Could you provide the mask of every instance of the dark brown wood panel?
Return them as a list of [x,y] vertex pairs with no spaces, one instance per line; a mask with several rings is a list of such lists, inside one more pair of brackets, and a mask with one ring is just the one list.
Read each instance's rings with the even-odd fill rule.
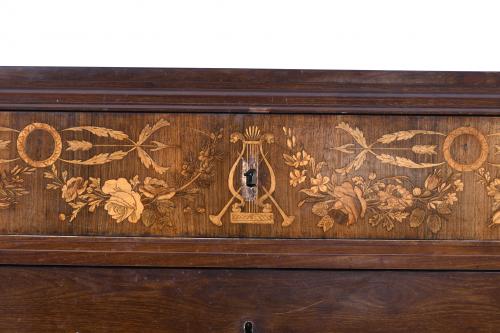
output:
[[251,321],[255,332],[480,332],[495,332],[500,324],[500,273],[472,272],[468,273],[454,272],[331,271],[269,270],[191,270],[80,268],[45,267],[35,268],[3,266],[0,270],[0,331],[6,332],[243,332],[244,322]]
[[436,72],[276,70],[208,69],[84,68],[0,67],[0,110],[44,110],[145,111],[255,113],[332,113],[373,114],[410,114],[497,115],[500,105],[500,80],[497,73],[479,72]]
[[19,236],[0,236],[0,264],[21,265],[68,265],[165,267],[244,268],[296,268],[319,269],[341,269],[454,270],[500,270],[500,243],[496,241],[467,241],[353,240],[277,239],[197,238],[119,237]]
[[[133,113],[3,112],[0,121],[0,167],[3,172],[0,194],[0,234],[133,236],[329,238],[498,240],[500,234],[500,177],[500,117],[295,115],[231,115],[213,114]],[[236,188],[245,186],[242,176],[244,164],[254,159],[259,161],[257,196],[251,200]],[[236,194],[247,204],[241,205]]]

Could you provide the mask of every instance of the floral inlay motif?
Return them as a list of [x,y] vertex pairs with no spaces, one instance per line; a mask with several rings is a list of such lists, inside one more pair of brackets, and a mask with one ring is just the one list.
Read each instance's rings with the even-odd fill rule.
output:
[[16,166],[10,170],[5,171],[5,170],[0,171],[0,209],[7,209],[17,204],[20,197],[27,195],[29,192],[26,187],[25,182],[23,176],[32,174],[36,169],[28,167],[22,167]]
[[500,178],[493,178],[490,173],[490,172],[485,170],[484,168],[480,168],[476,173],[479,178],[479,182],[485,186],[488,195],[492,200],[493,204],[492,205],[492,213],[491,222],[489,226],[491,227],[500,225]]
[[142,180],[137,176],[130,179],[122,178],[107,180],[102,183],[100,178],[69,177],[67,171],[59,172],[53,164],[51,170],[44,173],[44,178],[51,180],[47,185],[47,190],[61,190],[61,196],[69,205],[73,209],[69,221],[70,223],[77,217],[81,210],[85,208],[92,213],[99,207],[103,207],[112,219],[119,223],[126,221],[130,223],[136,223],[140,221],[146,226],[167,224],[171,226],[173,212],[176,207],[176,202],[180,200],[188,200],[199,194],[201,189],[210,185],[213,175],[215,162],[220,158],[220,154],[216,149],[216,145],[222,137],[222,130],[212,133],[206,133],[209,142],[200,151],[196,161],[190,160],[186,161],[179,173],[173,178],[180,179],[176,184],[168,184],[165,180],[149,177]]
[[[170,122],[161,118],[152,126],[148,124],[141,131],[137,140],[131,139],[129,135],[119,130],[93,126],[80,126],[63,129],[59,132],[50,125],[42,123],[33,123],[28,125],[21,131],[0,126],[0,132],[18,132],[17,144],[18,158],[0,160],[0,164],[13,162],[20,159],[30,166],[24,168],[17,166],[0,174],[0,209],[5,209],[15,205],[20,197],[29,194],[22,176],[32,174],[37,168],[49,168],[44,173],[44,178],[49,179],[46,189],[60,191],[60,196],[70,207],[72,211],[68,219],[64,213],[59,214],[59,219],[72,222],[84,208],[93,213],[100,207],[106,211],[112,220],[118,223],[124,222],[135,223],[141,221],[146,226],[167,224],[172,226],[172,216],[177,203],[182,200],[190,201],[213,181],[215,162],[221,157],[216,147],[222,136],[222,129],[212,133],[195,130],[206,138],[206,143],[198,153],[197,157],[187,159],[180,170],[170,174],[174,180],[171,184],[164,179],[149,177],[140,180],[138,176],[128,179],[121,177],[115,179],[103,180],[97,177],[84,178],[78,175],[70,176],[67,170],[59,171],[54,162],[89,166],[105,164],[124,159],[130,152],[137,151],[140,162],[147,168],[151,168],[159,175],[165,174],[170,168],[157,163],[149,153],[176,147],[159,141],[152,140],[153,135],[163,128],[170,126]],[[98,144],[81,139],[67,140],[66,152],[88,152],[94,149],[114,149],[110,152],[100,152],[86,159],[61,159],[63,144],[60,132],[88,132],[97,137],[112,139],[114,143]],[[55,147],[50,157],[42,161],[33,160],[26,151],[27,137],[35,130],[41,130],[49,134],[55,142]],[[7,140],[0,140],[0,151],[7,148],[11,142]],[[204,207],[197,207],[197,213],[204,213]]]
[[[319,217],[317,225],[326,232],[336,225],[352,225],[364,220],[372,226],[380,226],[389,231],[399,224],[406,223],[412,228],[418,228],[425,225],[432,233],[437,233],[447,220],[459,198],[457,194],[464,190],[464,185],[461,179],[461,173],[441,167],[442,163],[419,163],[403,157],[391,156],[375,152],[374,144],[368,145],[363,133],[357,128],[353,128],[342,122],[336,128],[348,132],[362,148],[351,163],[341,168],[329,167],[326,162],[317,160],[306,151],[291,128],[283,128],[289,152],[282,155],[285,162],[292,169],[289,174],[291,187],[299,187],[305,198],[299,202],[298,207],[308,204],[313,214]],[[351,174],[362,166],[368,154],[374,155],[380,161],[405,168],[433,168],[426,178],[423,184],[416,184],[407,176],[378,177],[375,172],[370,172],[367,177]],[[417,135],[444,135],[437,132],[413,130],[397,132],[385,135],[378,139],[377,143],[388,144],[395,141],[407,140]],[[415,145],[409,149],[416,154],[436,155],[436,145]],[[354,153],[354,144],[347,144],[332,149],[349,154]]]

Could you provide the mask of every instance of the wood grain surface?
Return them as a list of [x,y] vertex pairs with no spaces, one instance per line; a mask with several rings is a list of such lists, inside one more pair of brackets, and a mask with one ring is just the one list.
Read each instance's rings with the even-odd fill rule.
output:
[[498,241],[403,240],[289,239],[193,238],[128,237],[50,236],[14,236],[0,236],[0,265],[24,265],[113,266],[188,268],[198,267],[209,268],[274,268],[287,269],[291,268],[314,269],[382,269],[405,270],[500,270],[500,245]]
[[494,332],[500,324],[500,277],[498,273],[473,272],[468,273],[458,272],[329,271],[273,270],[190,270],[83,268],[42,267],[30,268],[4,266],[0,271],[0,330],[5,332],[243,332],[244,322],[253,322],[253,332],[472,332]]

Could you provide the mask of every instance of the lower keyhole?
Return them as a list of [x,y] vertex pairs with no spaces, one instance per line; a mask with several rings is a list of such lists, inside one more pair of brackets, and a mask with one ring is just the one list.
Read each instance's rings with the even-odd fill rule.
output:
[[249,321],[247,321],[246,323],[245,321],[244,328],[244,333],[253,333],[253,323]]

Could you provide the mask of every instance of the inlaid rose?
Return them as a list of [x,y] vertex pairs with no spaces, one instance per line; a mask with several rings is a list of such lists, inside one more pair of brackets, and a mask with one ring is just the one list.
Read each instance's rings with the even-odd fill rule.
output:
[[111,196],[107,201],[104,207],[108,214],[119,223],[127,219],[132,223],[137,223],[141,217],[144,207],[141,201],[141,197],[139,193],[133,191],[129,182],[124,178],[119,178],[118,180],[107,180],[102,188],[102,192]]
[[365,214],[367,208],[367,204],[363,196],[363,192],[359,187],[355,186],[348,182],[345,182],[340,185],[334,187],[333,196],[338,199],[335,203],[333,208],[341,212],[347,216],[347,225],[351,225],[355,223],[359,218],[363,218]]

